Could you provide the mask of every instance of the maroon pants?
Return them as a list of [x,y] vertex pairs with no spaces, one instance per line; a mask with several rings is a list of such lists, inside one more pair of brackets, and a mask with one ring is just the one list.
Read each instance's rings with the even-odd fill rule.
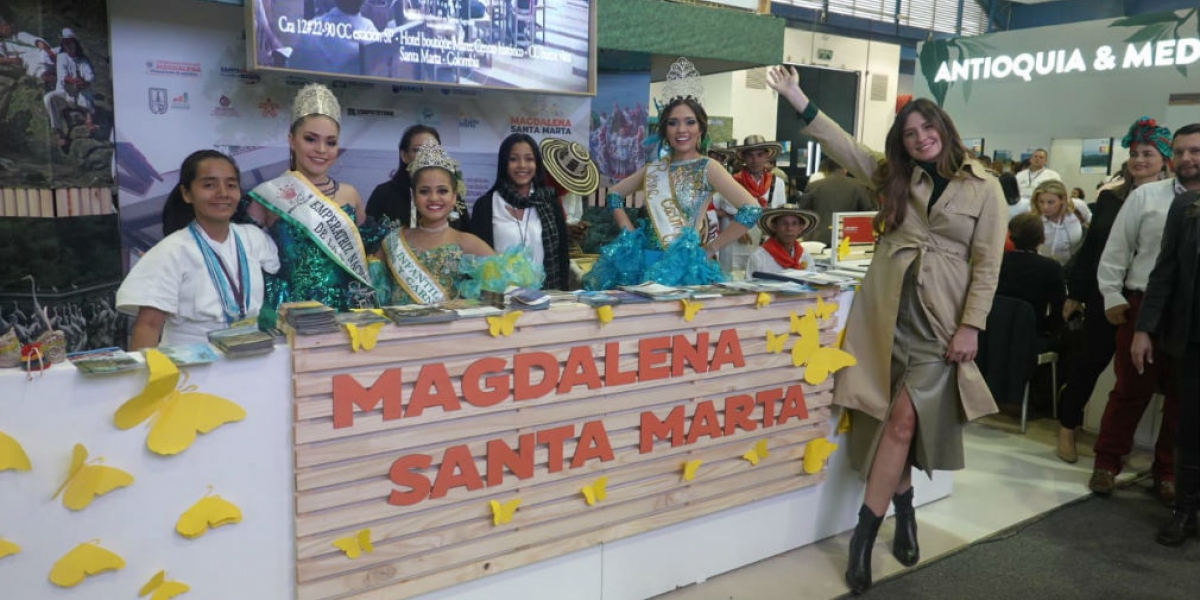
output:
[[1152,474],[1156,480],[1174,481],[1174,443],[1179,401],[1167,354],[1156,346],[1153,355],[1154,362],[1146,365],[1143,373],[1139,374],[1132,363],[1131,345],[1142,298],[1142,292],[1125,291],[1130,306],[1126,322],[1117,328],[1114,360],[1115,384],[1110,394],[1102,419],[1100,433],[1094,448],[1095,457],[1094,468],[1120,473],[1122,469],[1122,457],[1131,451],[1137,426],[1154,393],[1162,382],[1165,390],[1161,427],[1156,441]]

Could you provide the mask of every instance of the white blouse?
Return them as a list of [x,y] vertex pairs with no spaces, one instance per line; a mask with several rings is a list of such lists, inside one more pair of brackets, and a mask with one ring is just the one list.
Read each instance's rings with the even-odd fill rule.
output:
[[[1081,246],[1084,239],[1084,224],[1091,219],[1090,212],[1085,203],[1077,199],[1073,199],[1074,210],[1069,212],[1057,223],[1044,216],[1042,218],[1044,229],[1045,240],[1039,248],[1039,253],[1054,259],[1061,264],[1066,264],[1074,253]],[[1082,214],[1083,221],[1079,220]]]
[[503,253],[512,246],[517,246],[525,248],[531,256],[531,263],[538,265],[542,265],[545,257],[545,250],[542,241],[542,225],[535,208],[531,207],[524,209],[522,219],[514,218],[507,208],[508,204],[504,201],[499,192],[493,192],[493,232],[494,250],[498,253]]
[[[171,234],[152,247],[133,267],[117,292],[117,308],[120,312],[136,316],[141,306],[153,307],[168,314],[162,339],[163,344],[206,342],[208,331],[228,327],[218,291],[207,271],[201,251],[188,227]],[[263,272],[276,273],[280,266],[276,245],[273,240],[254,225],[230,224],[230,234],[223,243],[215,242],[201,230],[201,235],[237,278],[236,245],[232,233],[236,232],[241,239],[250,271],[250,311],[246,318],[254,317],[261,308],[264,293]]]

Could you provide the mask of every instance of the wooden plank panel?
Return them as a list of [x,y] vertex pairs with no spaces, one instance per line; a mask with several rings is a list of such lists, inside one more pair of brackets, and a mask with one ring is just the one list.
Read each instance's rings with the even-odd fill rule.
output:
[[[707,448],[695,449],[681,455],[659,456],[631,468],[613,469],[606,465],[585,474],[564,477],[547,483],[525,482],[519,487],[503,492],[488,491],[482,495],[470,493],[470,500],[409,513],[402,519],[390,519],[372,528],[372,539],[378,542],[412,537],[424,531],[438,530],[444,545],[447,538],[444,529],[455,524],[487,524],[487,529],[480,531],[471,530],[472,536],[479,537],[492,532],[491,523],[492,515],[487,500],[494,499],[504,501],[514,497],[521,497],[520,523],[522,527],[560,516],[555,513],[530,513],[534,507],[560,499],[582,500],[580,489],[602,475],[608,476],[609,498],[614,501],[651,494],[653,485],[666,485],[673,489],[676,485],[691,486],[715,481],[753,467],[740,456],[758,440],[766,435]],[[818,422],[808,426],[772,435],[770,455],[762,464],[802,459],[805,443],[824,434]],[[341,529],[310,535],[299,533],[298,558],[303,559],[335,553],[331,541],[353,533],[355,529]],[[680,480],[684,460],[703,460],[698,477],[692,484]],[[323,515],[301,515],[300,520],[322,519]],[[621,490],[626,486],[633,487],[625,494]]]
[[[619,319],[601,329],[589,308],[571,308],[531,313],[518,324],[518,335],[500,339],[487,336],[483,318],[425,328],[386,327],[374,352],[353,354],[340,334],[297,339],[294,356],[297,586],[299,598],[405,598],[492,572],[495,561],[511,559],[515,547],[532,560],[547,548],[585,547],[819,482],[823,476],[800,476],[806,443],[825,434],[829,425],[832,379],[815,386],[799,382],[805,369],[792,366],[790,352],[767,353],[765,332],[789,330],[791,313],[802,314],[817,296],[780,298],[760,311],[753,308],[754,295],[711,299],[692,323],[684,323],[675,303],[627,305]],[[699,331],[709,336],[700,354],[711,360],[722,332],[734,335],[744,366],[727,364],[713,373],[684,368],[676,376],[605,386],[569,385],[518,402],[510,395],[489,407],[467,404],[462,386],[479,376],[472,367],[480,358],[498,358],[511,379],[516,356],[536,351],[556,363],[560,373],[573,373],[565,366],[582,352],[602,379],[610,344],[621,373],[638,371],[642,340],[681,335],[694,353]],[[384,422],[381,409],[355,413],[351,426],[333,429],[333,377],[346,374],[368,388],[389,368],[403,375],[387,392],[403,416]],[[642,452],[646,414],[658,423],[675,414],[683,436],[696,424],[709,424],[709,432],[672,443],[663,432]],[[410,399],[422,368],[444,373],[435,392],[441,403],[409,417]],[[500,476],[488,482],[489,450],[514,452],[522,435],[535,440],[521,460],[531,465],[523,480],[491,456]],[[331,542],[369,526],[376,552],[350,562]],[[805,417],[767,426],[782,407],[789,386],[803,391]],[[522,500],[513,523],[494,528],[488,501]],[[603,474],[608,480],[608,500],[589,508],[580,490]],[[571,468],[574,453],[596,448],[585,427],[599,428],[600,446],[611,449],[609,461],[594,455]],[[776,394],[766,406],[749,400],[727,416],[726,405],[734,395],[753,399],[760,390]],[[772,451],[758,467],[743,458],[762,439]],[[700,477],[682,482],[682,468],[689,459],[703,460]],[[838,324],[832,318],[820,324],[822,346],[834,342]],[[677,348],[657,351],[659,366],[669,371]],[[429,467],[412,469],[400,460],[419,454]],[[387,500],[394,491],[413,504],[393,507]],[[741,428],[725,430],[724,419],[736,415]],[[560,375],[537,373],[532,379],[556,381]],[[389,478],[393,465],[410,481]],[[425,484],[438,485],[440,497],[432,498]]]
[[405,599],[454,583],[459,583],[527,564],[538,557],[547,558],[699,517],[819,483],[824,480],[824,476],[796,477],[789,473],[773,482],[721,496],[695,498],[687,494],[677,494],[663,498],[664,508],[687,505],[683,510],[658,512],[639,519],[615,519],[609,523],[602,522],[590,531],[557,537],[545,545],[554,552],[541,551],[541,546],[531,545],[515,552],[508,551],[512,546],[502,549],[496,557],[467,564],[422,578],[394,581],[399,570],[394,564],[299,586],[298,600],[319,600],[325,598],[352,598],[359,600]]
[[[461,502],[476,500],[485,494],[489,497],[534,487],[541,483],[573,477],[583,480],[617,467],[626,469],[660,460],[673,460],[711,449],[736,446],[735,456],[742,456],[759,438],[790,435],[793,431],[809,431],[829,418],[828,404],[811,409],[809,419],[775,427],[758,434],[742,434],[731,438],[701,439],[692,444],[670,447],[664,441],[652,453],[642,454],[638,448],[639,436],[635,430],[612,432],[609,437],[613,445],[613,461],[596,461],[556,474],[549,473],[539,466],[546,464],[546,450],[540,448],[534,461],[537,466],[533,479],[521,480],[507,473],[502,482],[481,491],[472,491],[462,487],[451,488],[444,498],[426,501],[410,506],[393,506],[384,504],[388,494],[396,487],[388,481],[379,479],[387,476],[391,461],[370,480],[352,489],[334,488],[314,497],[319,506],[315,511],[307,505],[307,497],[318,492],[301,493],[297,499],[297,535],[301,537],[324,531],[332,531],[386,518],[397,518]],[[565,442],[564,455],[571,456],[578,440]],[[478,459],[475,466],[481,475],[486,473],[486,461]],[[473,456],[481,457],[486,449],[481,445],[471,448]],[[317,519],[305,519],[313,515]],[[373,496],[362,497],[374,492]]]
[[[320,398],[298,410],[296,428],[297,444],[336,440],[374,433],[393,431],[413,432],[428,424],[455,421],[482,414],[495,416],[505,412],[525,411],[548,404],[577,406],[583,411],[594,411],[586,402],[592,399],[618,397],[629,392],[630,386],[590,390],[585,387],[563,394],[551,394],[541,398],[519,401],[507,400],[494,406],[480,408],[465,402],[461,403],[462,408],[453,411],[431,410],[414,417],[405,417],[388,421],[382,418],[382,409],[357,414],[354,418],[355,426],[337,429],[332,426],[332,396]],[[733,378],[742,379],[750,373],[763,377],[763,381],[782,382],[803,377],[804,369],[792,366],[790,354],[764,354],[749,355],[747,366],[740,368],[727,367],[714,372],[685,374],[677,377],[636,385],[637,391],[643,395],[654,393],[672,394],[671,388],[678,388],[683,384],[714,382],[698,387],[696,394],[729,392],[744,386],[717,383]],[[635,358],[630,361],[622,371],[636,370]],[[403,398],[409,398],[412,386],[402,386]],[[301,419],[300,410],[305,410],[310,419]],[[757,385],[751,389],[760,389],[763,385]],[[310,465],[297,463],[301,467]]]
[[[346,340],[340,333],[321,336],[296,336],[293,372],[326,371],[352,367],[364,367],[408,360],[415,356],[430,359],[461,355],[464,344],[480,356],[502,353],[518,348],[552,344],[565,340],[590,340],[599,337],[631,336],[665,332],[683,332],[704,329],[715,331],[750,322],[788,318],[788,311],[793,310],[800,314],[816,300],[794,300],[775,302],[759,311],[750,312],[746,309],[753,306],[753,296],[732,296],[712,301],[737,302],[722,309],[703,309],[690,324],[671,317],[671,313],[656,313],[654,304],[621,305],[638,316],[620,316],[601,328],[598,321],[579,321],[583,309],[542,311],[521,316],[513,336],[493,338],[487,334],[486,319],[468,318],[445,324],[443,335],[435,338],[413,339],[404,337],[402,327],[386,327],[380,332],[378,345],[372,351],[363,353],[345,352]],[[400,339],[403,343],[389,343]]]

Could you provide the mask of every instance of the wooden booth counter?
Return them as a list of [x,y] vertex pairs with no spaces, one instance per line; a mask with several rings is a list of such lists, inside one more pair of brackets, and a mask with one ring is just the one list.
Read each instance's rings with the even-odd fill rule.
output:
[[[17,581],[18,597],[61,597],[89,587],[102,597],[128,597],[159,569],[191,586],[195,598],[452,599],[640,600],[850,529],[861,498],[861,483],[836,449],[826,463],[822,445],[841,442],[831,415],[832,377],[809,384],[804,376],[822,362],[808,337],[791,332],[794,318],[818,306],[818,296],[777,296],[764,304],[754,294],[702,300],[699,311],[675,302],[618,305],[605,325],[592,308],[570,307],[525,313],[507,326],[476,317],[436,324],[383,327],[373,349],[352,352],[344,334],[304,337],[266,357],[225,361],[192,370],[193,384],[242,404],[248,417],[204,435],[179,456],[162,457],[145,450],[145,430],[117,431],[111,413],[146,384],[145,372],[85,379],[68,366],[55,367],[40,381],[15,372],[1,373],[0,430],[21,441],[35,465],[32,473],[0,470],[0,537],[22,544],[22,553],[0,559],[0,582]],[[99,497],[84,511],[72,511],[47,500],[65,476],[74,442],[132,473],[137,482]],[[127,559],[126,569],[89,577],[73,590],[54,588],[46,578],[55,560],[75,545],[93,539]],[[189,541],[171,529],[179,515],[210,486],[243,509],[244,519]],[[824,291],[818,336],[820,348],[833,348],[852,294]],[[918,485],[919,503],[949,494],[950,478],[938,475],[932,485]],[[293,399],[291,440],[286,439],[288,397]]]

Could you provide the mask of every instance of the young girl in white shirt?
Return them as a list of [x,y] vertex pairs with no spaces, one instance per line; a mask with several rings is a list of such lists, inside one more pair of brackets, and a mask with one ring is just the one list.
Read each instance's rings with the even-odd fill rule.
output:
[[208,331],[255,320],[263,299],[263,272],[275,273],[280,265],[274,242],[256,226],[230,223],[242,194],[237,166],[230,157],[214,150],[201,150],[188,155],[181,167],[179,183],[168,198],[164,210],[164,238],[146,253],[131,270],[117,293],[118,311],[135,316],[130,346],[133,350],[165,344],[205,342]]

